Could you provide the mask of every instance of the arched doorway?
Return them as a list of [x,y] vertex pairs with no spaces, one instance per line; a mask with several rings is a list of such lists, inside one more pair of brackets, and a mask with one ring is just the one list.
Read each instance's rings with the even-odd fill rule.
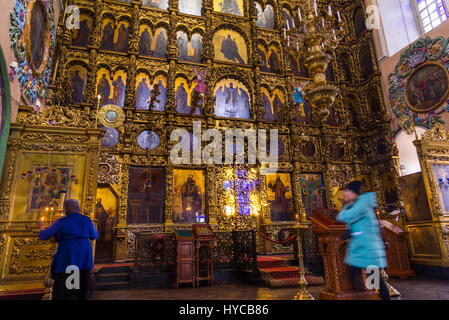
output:
[[[416,138],[414,133],[410,135],[403,130],[401,130],[395,137],[395,141],[397,145],[399,153],[399,158],[401,169],[401,176],[409,175],[414,173],[421,172],[421,168],[416,148],[413,143]],[[426,130],[425,128],[416,125],[416,132],[419,139]]]
[[10,127],[11,113],[11,103],[10,86],[9,81],[7,64],[4,56],[2,48],[0,46],[0,178],[1,176],[3,167]]

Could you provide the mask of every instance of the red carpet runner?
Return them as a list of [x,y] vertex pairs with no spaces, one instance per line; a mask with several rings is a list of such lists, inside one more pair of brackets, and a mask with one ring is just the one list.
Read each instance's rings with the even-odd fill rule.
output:
[[[293,255],[276,255],[274,256],[258,256],[258,267],[264,280],[269,287],[294,287],[298,286],[299,276],[299,267],[291,265],[291,261],[294,260]],[[314,276],[305,268],[305,277],[308,285],[324,285],[324,278],[319,276]]]

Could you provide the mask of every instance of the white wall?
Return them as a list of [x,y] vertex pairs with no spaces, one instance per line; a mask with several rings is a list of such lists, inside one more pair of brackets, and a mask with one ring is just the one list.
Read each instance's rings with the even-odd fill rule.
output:
[[414,9],[411,0],[376,0],[379,7],[381,17],[383,30],[379,30],[384,33],[387,47],[385,51],[390,57],[417,39],[421,36],[421,32],[415,17]]

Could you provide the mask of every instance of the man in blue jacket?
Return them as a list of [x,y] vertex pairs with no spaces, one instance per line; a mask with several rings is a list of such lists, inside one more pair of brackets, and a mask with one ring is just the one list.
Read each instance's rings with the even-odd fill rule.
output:
[[349,266],[351,279],[356,290],[364,290],[361,270],[363,269],[375,267],[379,268],[378,273],[379,277],[378,282],[380,286],[380,295],[383,300],[390,300],[390,294],[385,282],[379,269],[387,267],[385,246],[381,237],[379,223],[374,210],[377,206],[376,193],[365,193],[361,194],[362,184],[360,181],[352,181],[344,189],[346,199],[348,203],[337,216],[337,220],[345,222],[350,231],[351,239],[347,248],[345,259],[345,263]]
[[64,209],[66,216],[59,219],[53,224],[46,229],[42,221],[39,226],[40,230],[39,237],[42,240],[47,240],[54,236],[58,246],[57,251],[53,258],[51,269],[52,277],[54,281],[53,290],[53,300],[65,299],[69,297],[71,288],[67,288],[66,279],[70,276],[74,274],[73,270],[78,268],[80,277],[79,284],[79,295],[79,300],[87,300],[89,295],[89,274],[91,269],[93,269],[93,255],[90,240],[94,240],[98,238],[98,233],[89,217],[82,215],[78,201],[73,199],[64,200]]

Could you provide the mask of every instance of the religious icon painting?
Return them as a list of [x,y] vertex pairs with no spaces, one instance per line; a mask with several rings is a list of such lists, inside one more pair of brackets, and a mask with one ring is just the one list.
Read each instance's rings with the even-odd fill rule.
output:
[[329,153],[332,160],[337,161],[343,161],[346,155],[346,141],[344,140],[334,140],[329,143]]
[[302,200],[306,210],[306,215],[311,215],[313,209],[320,209],[327,208],[326,196],[326,192],[324,184],[324,180],[322,174],[308,173],[302,173],[300,176],[300,183],[302,196]]
[[272,96],[265,87],[261,87],[262,97],[264,103],[264,107],[265,111],[263,120],[272,122],[281,120],[279,115],[285,103],[284,94],[279,90],[277,88]]
[[442,65],[434,63],[426,63],[413,71],[407,80],[405,94],[406,102],[412,110],[418,113],[426,113],[440,107],[447,98],[448,94],[448,86],[449,80],[448,72],[444,69]]
[[189,42],[186,32],[181,31],[177,31],[178,51],[178,59],[182,61],[188,61],[196,63],[200,63],[202,60],[202,36],[196,33],[192,35],[192,36]]
[[32,6],[31,11],[27,15],[28,19],[25,38],[28,40],[27,50],[26,52],[27,58],[31,63],[32,68],[37,71],[41,69],[41,66],[45,65],[48,58],[46,55],[47,48],[49,44],[46,39],[50,21],[48,19],[45,3],[40,1],[35,1]]
[[[165,107],[167,98],[167,81],[165,76],[161,75],[156,76],[152,82],[149,76],[145,73],[139,73],[136,79],[136,103],[135,107],[139,110],[149,110],[151,102],[153,103],[153,107],[152,111],[165,111]],[[159,93],[155,99],[155,101],[151,101],[151,93],[156,89]]]
[[355,11],[354,18],[353,18],[356,34],[357,38],[361,37],[361,36],[366,29],[366,18],[364,12],[365,11],[361,8],[359,8]]
[[347,204],[346,198],[344,192],[344,190],[340,187],[332,187],[332,192],[334,199],[335,204],[336,206],[336,210],[341,211],[343,207]]
[[119,132],[114,128],[109,128],[103,127],[102,130],[103,128],[106,132],[104,136],[101,141],[101,144],[102,148],[108,148],[108,149],[112,148],[118,143],[119,139]]
[[169,6],[168,0],[142,0],[142,6],[146,7],[159,9],[163,10],[167,10]]
[[317,154],[317,148],[314,142],[315,141],[307,140],[299,140],[299,150],[302,156],[308,159],[314,159]]
[[204,115],[203,100],[203,95],[198,92],[195,88],[197,87],[197,83],[188,81],[182,77],[178,77],[175,82],[176,92],[176,111],[179,113],[185,114]]
[[141,25],[139,35],[140,33],[139,44],[139,54],[142,56],[148,56],[160,58],[167,58],[167,38],[168,40],[167,32],[165,28],[157,28],[153,35],[150,27],[147,25]]
[[371,182],[371,179],[369,175],[364,174],[362,175],[357,176],[356,180],[362,182],[362,185],[364,192],[372,192],[373,190]]
[[287,29],[290,30],[294,29],[299,27],[299,18],[298,14],[294,15],[291,14],[290,11],[285,8],[283,8],[283,15],[286,22]]
[[256,2],[256,6],[258,13],[258,18],[255,24],[259,27],[267,29],[275,29],[275,25],[274,10],[272,6],[270,4],[266,5],[265,9],[262,8],[261,4],[260,4]]
[[205,214],[205,174],[203,170],[195,170],[173,169],[173,221],[176,223],[185,223],[200,222],[204,220]]
[[270,174],[266,175],[267,193],[267,199],[270,205],[271,214],[271,218],[273,222],[287,221],[291,221],[295,220],[295,210],[292,187],[291,181],[291,177],[290,173],[277,173],[275,174]]
[[105,18],[102,22],[102,41],[100,47],[100,48],[104,50],[111,50],[111,52],[114,48],[114,28],[115,24],[113,20],[109,18]]
[[124,107],[125,99],[126,87],[127,75],[123,70],[119,70],[121,71],[116,72],[114,76],[112,84],[113,94],[111,104],[117,105],[118,106],[122,108]]
[[267,51],[263,45],[259,44],[258,48],[261,56],[262,61],[262,65],[260,68],[261,72],[279,73],[280,71],[279,56],[278,49],[274,46],[270,46],[269,50]]
[[442,212],[449,212],[449,166],[442,164],[432,164],[432,174],[434,183],[434,187],[438,195],[440,203],[440,207]]
[[[384,193],[385,202],[386,202],[387,209],[392,209],[392,210],[396,209],[397,206],[397,202],[399,199],[396,187],[395,186],[394,172],[386,172],[381,175],[381,177],[382,185]],[[449,206],[449,201],[448,204]]]
[[360,65],[362,69],[362,76],[364,80],[368,79],[368,77],[374,73],[374,69],[373,65],[371,52],[369,47],[363,47],[359,54]]
[[296,112],[294,117],[293,120],[301,124],[311,124],[313,121],[313,114],[312,107],[307,101],[302,104],[296,103],[295,106]]
[[240,16],[244,16],[243,0],[214,0],[214,11],[229,14]]
[[291,69],[293,74],[298,77],[309,78],[309,74],[307,69],[304,64],[304,58],[303,60],[301,53],[300,55],[299,51],[297,55],[289,54],[291,63]]
[[120,21],[122,22],[119,22],[115,31],[114,38],[114,42],[113,49],[114,51],[123,52],[127,52],[128,50],[129,30],[130,26],[129,22],[125,21]]
[[85,14],[81,14],[80,17],[80,25],[79,23],[80,28],[78,29],[74,29],[72,35],[72,44],[75,46],[83,47],[87,47],[89,44],[89,38],[93,25],[93,18],[89,15]]
[[69,193],[69,183],[71,172],[71,166],[54,166],[46,172],[42,172],[40,175],[36,175],[30,185],[30,193],[28,207],[28,211],[38,211],[42,212],[44,208],[49,207],[57,208],[63,192],[66,192],[68,198]]
[[164,222],[165,187],[165,170],[162,168],[131,167],[129,177],[128,202],[128,208],[127,221],[129,225],[140,224],[160,224]]
[[95,216],[97,223],[96,227],[99,234],[95,246],[95,263],[107,262],[113,260],[113,252],[114,230],[118,208],[118,198],[108,185],[107,187],[100,187],[97,189],[96,204],[94,208]]
[[216,84],[215,91],[216,104],[215,107],[215,116],[220,117],[246,119],[251,119],[250,102],[250,98],[249,91],[245,85],[238,81],[233,79],[223,79]]
[[167,38],[168,40],[167,30],[163,28],[158,28],[155,32],[151,48],[151,52],[152,52],[151,56],[159,58],[166,58],[167,56]]
[[246,42],[242,35],[235,31],[230,29],[221,29],[214,34],[213,39],[213,43],[215,50],[215,59],[219,61],[230,62],[242,64],[248,64],[248,51]]
[[199,16],[203,15],[202,14],[202,0],[179,0],[179,12],[182,13]]
[[402,196],[404,200],[406,217],[408,222],[426,221],[432,220],[429,204],[425,187],[423,177],[421,172],[412,174],[406,176],[402,176],[399,178],[399,182],[402,192]]
[[109,70],[108,70],[104,68],[100,68],[98,71],[97,76],[97,87],[96,85],[97,90],[96,94],[100,97],[100,106],[105,106],[103,105],[111,104],[113,99],[113,91],[112,82]]
[[160,144],[160,137],[156,133],[152,131],[147,130],[140,133],[137,140],[138,144],[142,149],[149,150],[153,150],[157,148]]
[[72,94],[72,102],[75,106],[85,102],[84,98],[84,94],[87,82],[87,77],[88,73],[86,68],[78,65],[77,66],[73,66],[69,68],[68,72],[69,82],[71,86]]

